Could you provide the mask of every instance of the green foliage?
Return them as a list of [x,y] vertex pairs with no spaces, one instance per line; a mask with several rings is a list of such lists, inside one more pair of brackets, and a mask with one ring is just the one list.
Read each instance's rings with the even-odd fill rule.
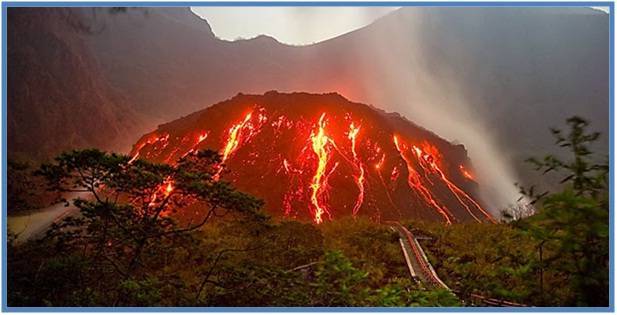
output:
[[567,134],[557,129],[552,130],[557,145],[568,150],[573,157],[569,160],[562,160],[553,155],[529,160],[540,172],[557,172],[562,175],[562,190],[554,192],[541,191],[536,187],[520,190],[535,204],[536,214],[525,218],[512,215],[510,224],[489,225],[485,224],[462,224],[445,227],[437,224],[414,222],[408,226],[418,229],[417,233],[429,236],[430,240],[424,242],[429,258],[442,279],[455,290],[462,299],[471,301],[471,294],[480,294],[488,297],[507,300],[535,306],[606,306],[608,302],[608,232],[608,166],[591,153],[592,143],[599,138],[599,134],[585,131],[589,124],[576,116],[568,120],[571,130]]
[[596,132],[587,133],[588,122],[578,117],[574,117],[567,120],[570,130],[568,134],[556,129],[551,129],[557,144],[571,153],[571,160],[564,161],[553,155],[547,155],[542,160],[529,159],[540,172],[557,172],[563,176],[561,183],[565,185],[562,191],[537,194],[531,189],[522,191],[538,205],[538,214],[514,224],[535,239],[537,243],[540,273],[549,268],[564,275],[568,280],[569,295],[564,298],[566,305],[590,306],[608,305],[609,228],[608,169],[607,163],[598,163],[598,157],[593,155],[589,147],[599,139],[600,134]]
[[[44,241],[44,245],[29,244],[39,250],[45,248],[50,258],[37,256],[43,269],[48,266],[50,275],[63,277],[62,286],[67,286],[66,291],[77,290],[92,287],[104,297],[106,305],[131,305],[143,303],[142,298],[152,297],[141,289],[154,284],[145,280],[158,278],[164,285],[170,276],[153,272],[167,265],[171,256],[182,250],[192,251],[200,242],[193,238],[193,233],[219,214],[231,212],[250,218],[255,222],[262,223],[267,218],[258,212],[262,202],[235,190],[228,183],[212,180],[215,166],[220,160],[215,152],[201,151],[183,158],[174,166],[156,164],[141,160],[131,162],[127,156],[106,153],[96,150],[82,150],[64,153],[57,158],[54,163],[42,165],[37,174],[44,178],[52,190],[59,192],[83,192],[89,195],[83,199],[76,199],[73,203],[79,212],[53,224]],[[179,224],[171,214],[190,206],[198,207],[200,217],[196,223]],[[32,296],[36,301],[34,305],[52,303],[59,306],[75,302],[64,295],[48,300],[47,295],[55,293],[53,288],[39,296]],[[81,269],[58,270],[55,260],[66,256],[70,257],[77,256],[83,264]],[[135,296],[116,288],[126,283],[129,289],[135,284],[140,287]],[[52,281],[32,283],[48,288]],[[26,294],[14,291],[15,295],[21,296]],[[22,274],[15,272],[16,278]],[[113,281],[100,281],[109,278]]]
[[348,306],[361,304],[367,297],[368,293],[368,289],[360,285],[366,280],[368,274],[354,267],[349,259],[345,257],[342,253],[338,251],[326,253],[323,260],[319,265],[316,272],[317,279],[315,284],[317,288],[316,292],[319,300],[319,304],[325,306]]
[[148,277],[142,280],[134,280],[130,279],[122,281],[119,285],[119,294],[123,296],[125,300],[131,301],[131,305],[136,306],[157,306],[161,298],[159,289],[160,283],[157,278]]
[[43,165],[37,172],[54,192],[86,192],[89,197],[73,200],[77,213],[54,225],[43,240],[17,246],[9,242],[8,271],[9,305],[46,306],[455,306],[472,303],[476,294],[537,306],[606,305],[608,298],[608,167],[595,163],[589,148],[600,135],[586,132],[586,121],[574,118],[569,120],[572,130],[568,135],[553,129],[558,145],[571,151],[574,159],[565,162],[551,155],[531,162],[542,172],[564,172],[562,191],[537,193],[535,187],[524,191],[535,203],[537,214],[523,219],[515,218],[508,224],[459,224],[451,226],[425,222],[406,222],[416,235],[424,236],[421,243],[441,279],[457,292],[457,297],[445,290],[428,290],[409,278],[396,233],[388,227],[363,219],[345,218],[318,226],[292,221],[274,222],[258,211],[262,202],[235,190],[230,184],[212,179],[220,159],[214,151],[203,151],[187,156],[171,167],[94,150],[82,150],[62,154],[52,163]]
[[389,225],[383,225],[372,222],[366,218],[355,218],[347,217],[324,223],[319,226],[325,237],[325,245],[328,250],[334,251],[339,250],[352,260],[355,265],[369,273],[368,280],[371,286],[378,287],[386,284],[389,279],[408,274],[407,267],[403,259],[398,239],[398,233],[390,229]]
[[[561,182],[571,188],[576,194],[593,198],[599,200],[607,200],[608,194],[607,188],[608,184],[608,162],[602,163],[597,162],[599,157],[595,156],[590,148],[594,142],[599,139],[601,133],[595,132],[587,133],[588,122],[581,118],[575,116],[566,120],[571,129],[567,135],[561,130],[552,128],[551,132],[555,138],[555,142],[559,147],[567,149],[572,156],[571,160],[565,161],[552,154],[546,155],[543,159],[533,158],[526,160],[535,166],[536,170],[540,171],[544,174],[551,172],[557,172],[563,175]],[[538,194],[533,191],[535,187],[531,186],[529,190],[522,189],[522,193],[533,199],[534,202],[541,201],[549,192]]]
[[[205,240],[203,252],[211,253],[205,258],[207,262],[203,269],[198,265],[196,269],[200,284],[196,300],[198,305],[263,306],[307,305],[311,302],[306,275],[310,268],[320,260],[323,253],[323,238],[320,232],[311,224],[288,221],[256,227],[252,222],[235,221],[221,222],[204,230],[198,237]],[[255,292],[249,295],[246,291]]]
[[422,245],[427,249],[426,254],[442,280],[455,290],[462,299],[469,300],[470,294],[480,294],[494,298],[508,300],[533,305],[537,292],[533,279],[529,279],[529,275],[533,267],[534,262],[530,254],[534,252],[534,245],[532,239],[511,226],[503,224],[490,224],[470,223],[447,226],[435,223],[411,222],[408,226],[416,229],[415,234],[426,236],[429,240],[422,240]]

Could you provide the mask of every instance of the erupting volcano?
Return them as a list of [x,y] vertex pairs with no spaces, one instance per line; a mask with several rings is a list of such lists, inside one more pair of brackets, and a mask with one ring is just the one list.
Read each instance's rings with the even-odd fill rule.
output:
[[[320,94],[268,92],[264,95],[240,95],[159,127],[157,130],[142,137],[135,145],[131,154],[134,159],[142,158],[157,162],[172,163],[198,149],[212,149],[221,152],[221,161],[214,179],[229,181],[239,189],[263,199],[266,203],[266,208],[271,214],[300,219],[309,219],[317,223],[345,216],[368,216],[378,221],[410,218],[442,221],[448,224],[467,221],[495,222],[477,197],[477,186],[465,148],[451,143],[395,114],[390,114],[364,104],[350,102],[338,94]],[[171,183],[166,183],[166,190],[173,189]]]

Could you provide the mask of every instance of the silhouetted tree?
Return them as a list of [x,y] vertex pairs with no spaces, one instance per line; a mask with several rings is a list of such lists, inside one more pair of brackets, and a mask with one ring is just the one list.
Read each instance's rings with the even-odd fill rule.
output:
[[[220,162],[218,154],[212,151],[201,151],[188,155],[173,166],[153,163],[142,160],[133,161],[127,156],[107,153],[92,149],[65,153],[56,158],[54,163],[42,165],[36,173],[45,179],[51,190],[59,192],[79,192],[87,194],[74,200],[75,213],[52,225],[45,239],[53,245],[51,260],[42,262],[41,268],[61,268],[43,274],[62,278],[45,280],[48,285],[58,282],[68,290],[75,290],[74,295],[82,297],[89,296],[88,292],[106,292],[103,279],[117,279],[120,289],[111,281],[114,304],[148,305],[155,297],[150,286],[161,281],[152,270],[161,270],[179,249],[191,251],[195,241],[191,233],[203,227],[215,216],[230,213],[238,214],[262,222],[267,218],[258,211],[262,204],[259,200],[237,191],[226,182],[212,180],[216,165]],[[173,214],[188,207],[198,210],[199,216],[196,220],[181,224],[175,220]],[[56,294],[71,295],[51,289],[47,297],[55,303],[62,303]],[[84,301],[70,300],[74,303],[89,303]]]

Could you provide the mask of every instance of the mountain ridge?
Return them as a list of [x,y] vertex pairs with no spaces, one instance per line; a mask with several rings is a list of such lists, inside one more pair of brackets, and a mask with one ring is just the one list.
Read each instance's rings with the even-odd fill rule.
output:
[[141,137],[132,148],[132,158],[170,164],[199,150],[210,149],[221,153],[221,163],[217,167],[215,178],[231,182],[233,186],[265,200],[265,210],[276,216],[306,220],[310,218],[316,223],[347,216],[367,216],[377,221],[415,218],[450,223],[473,221],[483,222],[494,220],[476,196],[478,185],[471,175],[473,171],[464,146],[454,145],[430,131],[411,122],[398,114],[381,111],[367,105],[350,101],[337,93],[314,94],[304,92],[282,93],[270,91],[262,95],[240,94],[168,123]]
[[[65,9],[80,14],[84,21],[100,26],[97,31],[90,34],[75,31],[70,35],[84,41],[90,50],[86,53],[100,65],[99,77],[125,98],[130,109],[145,118],[146,129],[154,129],[158,123],[174,119],[241,92],[261,94],[274,89],[285,92],[304,91],[313,93],[336,92],[365,104],[378,104],[388,111],[397,112],[449,140],[465,143],[475,164],[491,166],[481,168],[479,178],[491,192],[484,198],[495,204],[504,205],[518,198],[518,191],[511,183],[530,184],[543,179],[535,177],[522,161],[553,143],[547,127],[561,127],[566,118],[574,115],[585,116],[603,134],[608,134],[608,16],[587,8],[449,8],[405,7],[387,15],[365,27],[329,40],[308,46],[287,46],[265,38],[232,42],[218,40],[207,23],[186,8],[149,8],[145,10],[128,9],[125,13],[109,14],[103,9],[97,9],[95,16],[85,9]],[[26,136],[21,151],[49,157],[49,148],[29,144]],[[99,146],[104,136],[99,134],[99,139],[86,141],[91,145]],[[58,21],[38,21],[39,28]],[[41,32],[34,40],[43,41],[47,33]],[[126,133],[125,138],[137,138],[140,133]],[[16,130],[10,133],[25,135],[29,132]],[[68,85],[75,84],[70,77],[64,79]],[[49,129],[48,134],[66,140]],[[599,150],[608,150],[605,141]]]

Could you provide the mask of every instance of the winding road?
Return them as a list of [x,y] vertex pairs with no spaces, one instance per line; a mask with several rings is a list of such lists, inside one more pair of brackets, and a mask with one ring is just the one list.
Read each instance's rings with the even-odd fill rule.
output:
[[69,215],[77,213],[77,208],[72,204],[72,200],[79,198],[85,198],[89,193],[74,193],[66,196],[65,198],[71,201],[68,206],[63,202],[57,203],[45,208],[39,209],[31,213],[23,215],[11,215],[7,216],[7,225],[8,231],[16,235],[15,244],[19,244],[32,239],[36,239],[42,237],[49,228],[54,222],[58,222]]

